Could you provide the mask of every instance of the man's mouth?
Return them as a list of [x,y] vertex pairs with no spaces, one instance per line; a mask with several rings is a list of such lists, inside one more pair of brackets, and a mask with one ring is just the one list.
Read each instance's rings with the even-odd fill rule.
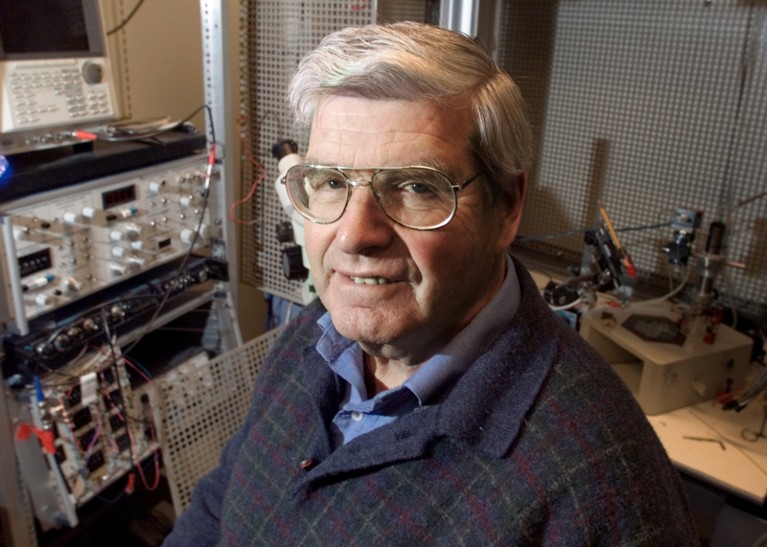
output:
[[391,283],[389,279],[381,277],[362,277],[350,276],[350,278],[355,284],[376,285],[383,285]]

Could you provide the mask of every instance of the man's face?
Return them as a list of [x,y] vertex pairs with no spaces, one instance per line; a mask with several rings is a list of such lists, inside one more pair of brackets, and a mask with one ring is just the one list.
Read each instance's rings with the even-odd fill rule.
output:
[[[306,249],[315,286],[339,333],[360,343],[365,350],[416,365],[426,359],[469,322],[496,292],[504,277],[504,253],[516,233],[519,219],[518,209],[491,214],[485,203],[482,177],[458,193],[458,210],[450,224],[433,231],[418,231],[395,224],[378,206],[369,187],[355,187],[343,217],[331,224],[305,223]],[[469,109],[443,109],[425,101],[378,101],[334,96],[321,103],[315,114],[306,161],[326,165],[361,168],[406,166],[438,162],[456,185],[477,171],[467,155],[467,144],[471,126]]]

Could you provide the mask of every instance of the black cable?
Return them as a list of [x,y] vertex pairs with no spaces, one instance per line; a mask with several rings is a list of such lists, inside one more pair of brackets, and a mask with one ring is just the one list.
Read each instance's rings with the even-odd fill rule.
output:
[[[208,172],[206,176],[203,198],[203,202],[197,226],[187,252],[183,257],[177,269],[179,272],[183,272],[184,268],[191,257],[198,239],[208,206],[209,198],[211,192],[210,185],[212,174],[212,167],[215,162],[216,145],[214,123],[212,116],[212,111],[209,106],[205,104],[194,112],[190,117],[205,108],[208,115],[212,141],[210,156],[208,162]],[[146,334],[152,330],[153,326],[171,295],[171,290],[167,290],[163,295],[162,299],[156,308],[152,316],[147,322],[142,332],[138,335],[136,339],[127,346],[124,352],[127,355],[143,338]]]
[[[173,124],[156,131],[147,133],[131,135],[132,134],[118,136],[103,134],[97,134],[98,140],[109,142],[149,141],[159,136],[169,132],[174,131],[180,126],[189,121],[201,111],[206,108],[208,116],[212,120],[212,114],[210,114],[210,107],[206,104],[197,108],[190,114]],[[211,126],[211,141],[215,143],[215,130]],[[155,141],[154,144],[162,144],[161,141]]]
[[730,222],[729,214],[732,211],[721,211],[731,194],[732,188],[728,188],[732,183],[731,172],[735,149],[736,139],[742,127],[743,106],[748,88],[749,74],[748,59],[749,41],[751,34],[756,6],[753,0],[750,4],[741,46],[740,63],[740,77],[738,85],[738,92],[733,121],[727,145],[723,170],[722,184],[720,189],[717,214],[720,219],[726,214],[725,221]]
[[[595,229],[593,226],[564,232],[551,234],[546,234],[538,236],[527,236],[521,235],[516,238],[516,242],[521,243],[540,241],[576,236],[576,235],[580,236],[586,231]],[[616,228],[616,232],[640,231],[671,226],[673,222],[665,222],[661,223],[633,226],[620,228]]]
[[[118,363],[118,358],[116,348],[110,332],[107,315],[102,312],[102,319],[104,332],[111,356],[111,364],[120,396],[121,401],[117,402],[110,399],[111,404],[115,405],[126,419],[126,432],[129,426],[127,422],[127,418],[128,414],[127,410],[125,390],[123,386]],[[133,442],[128,442],[128,454],[131,465],[131,469],[136,465],[133,447]]]
[[107,37],[123,29],[135,15],[144,2],[146,0],[139,0],[132,10],[122,22],[117,26],[111,30],[106,33]]
[[736,204],[735,209],[742,207],[750,203],[765,197],[767,197],[767,190],[762,192],[758,193],[743,199]]
[[[60,326],[49,334],[46,340],[40,344],[35,346],[42,349],[40,356],[35,362],[35,367],[42,367],[51,372],[56,372],[45,364],[45,349],[54,343],[57,337],[63,333],[81,318],[92,313],[99,312],[103,315],[105,310],[116,304],[129,300],[157,299],[161,296],[159,295],[150,295],[120,296],[109,301],[90,308],[80,313],[73,319]],[[87,344],[87,340],[83,340],[83,345]],[[29,347],[29,351],[34,351],[34,348]]]

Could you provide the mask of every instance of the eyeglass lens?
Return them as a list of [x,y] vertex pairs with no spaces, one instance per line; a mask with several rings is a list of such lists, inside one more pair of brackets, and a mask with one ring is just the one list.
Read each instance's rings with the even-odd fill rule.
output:
[[290,196],[299,212],[316,222],[329,223],[338,220],[344,211],[353,187],[369,184],[379,205],[390,218],[404,225],[417,228],[428,228],[442,225],[452,217],[456,207],[456,199],[452,183],[446,175],[430,168],[416,167],[377,170],[369,181],[352,181],[342,170],[326,167],[319,167],[302,164],[292,167],[287,173],[285,182]]

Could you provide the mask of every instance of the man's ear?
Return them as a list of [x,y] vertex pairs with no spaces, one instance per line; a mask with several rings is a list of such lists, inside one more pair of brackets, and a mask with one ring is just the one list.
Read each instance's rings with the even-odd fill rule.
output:
[[517,234],[518,229],[521,221],[524,201],[527,189],[527,173],[523,172],[517,176],[516,192],[514,196],[505,195],[503,199],[503,218],[501,222],[501,241],[506,249],[510,247]]

